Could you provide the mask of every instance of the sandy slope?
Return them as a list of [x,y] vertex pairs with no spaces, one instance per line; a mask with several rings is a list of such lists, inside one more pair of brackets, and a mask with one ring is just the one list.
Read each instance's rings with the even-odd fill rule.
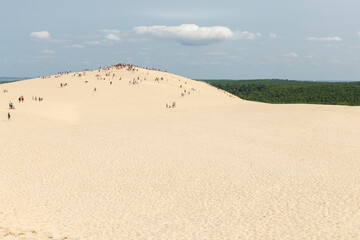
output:
[[[308,105],[270,105],[239,100],[203,83],[166,73],[141,69],[135,72],[112,70],[87,72],[83,77],[68,75],[57,78],[36,79],[0,85],[0,239],[237,239],[360,239],[360,111],[358,107]],[[6,121],[9,99],[15,104],[16,110],[10,110],[13,121]],[[40,102],[31,100],[33,95],[43,97],[44,101]],[[128,83],[138,76],[142,81],[135,85]],[[168,109],[164,105],[176,101],[176,108]],[[19,104],[16,99],[23,94],[26,102]],[[179,94],[185,89],[192,93],[183,97]],[[59,84],[66,82],[67,86],[61,89]],[[97,80],[98,74],[107,80]],[[165,79],[156,82],[156,77]],[[1,92],[5,87],[9,93]]]

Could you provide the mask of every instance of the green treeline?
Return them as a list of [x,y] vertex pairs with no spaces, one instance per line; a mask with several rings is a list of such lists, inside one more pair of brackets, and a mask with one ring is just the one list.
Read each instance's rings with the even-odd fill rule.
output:
[[213,86],[226,91],[243,99],[268,103],[299,103],[318,104],[341,105],[360,106],[360,82],[320,82],[300,81],[278,80],[204,80]]

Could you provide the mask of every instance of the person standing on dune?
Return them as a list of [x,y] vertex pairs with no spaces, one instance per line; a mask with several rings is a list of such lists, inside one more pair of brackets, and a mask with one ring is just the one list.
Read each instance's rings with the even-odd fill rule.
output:
[[9,111],[8,114],[8,121],[9,121],[11,117]]

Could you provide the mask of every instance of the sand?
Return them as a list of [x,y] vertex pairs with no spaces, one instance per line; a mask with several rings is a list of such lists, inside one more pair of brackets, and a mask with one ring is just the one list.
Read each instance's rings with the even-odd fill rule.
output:
[[[84,76],[69,74],[56,78],[36,79],[0,85],[0,239],[237,239],[360,239],[360,107],[309,105],[272,105],[241,100],[204,83],[167,73],[138,68],[135,72],[112,69],[104,71],[87,71]],[[7,109],[10,100],[14,103],[16,110]],[[128,84],[136,77],[140,79],[138,84]],[[43,97],[43,101],[33,101],[32,96]],[[20,95],[25,97],[24,103],[17,103]],[[177,108],[165,108],[174,101]],[[184,89],[192,93],[181,97]],[[11,112],[11,121],[7,120],[7,112]],[[66,87],[60,87],[60,83],[67,83]],[[98,80],[97,74],[106,80]],[[164,80],[155,81],[157,77]]]

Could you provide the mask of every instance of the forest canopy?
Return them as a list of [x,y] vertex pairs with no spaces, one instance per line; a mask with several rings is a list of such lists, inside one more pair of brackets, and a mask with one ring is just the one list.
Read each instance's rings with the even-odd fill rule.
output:
[[268,103],[285,104],[303,103],[312,104],[345,105],[356,106],[360,106],[360,82],[324,82],[302,81],[283,80],[271,79],[260,79],[258,80],[202,80],[213,86],[226,91],[243,99]]

